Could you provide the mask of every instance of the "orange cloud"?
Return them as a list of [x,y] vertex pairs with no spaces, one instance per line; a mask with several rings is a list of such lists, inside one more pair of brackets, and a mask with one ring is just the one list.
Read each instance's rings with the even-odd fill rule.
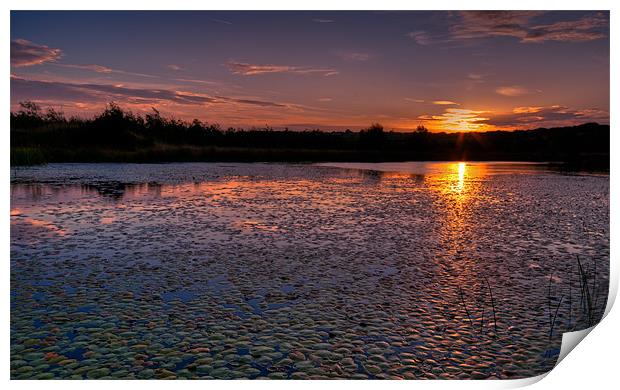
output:
[[11,42],[11,66],[17,67],[21,67],[37,65],[58,60],[62,55],[62,50],[55,48],[51,48],[44,45],[40,45],[24,39],[17,39]]
[[500,87],[496,89],[496,92],[501,95],[510,97],[521,96],[530,93],[530,91],[526,88],[518,85],[514,85],[512,86],[508,86]]
[[529,107],[517,107],[513,109],[513,113],[517,114],[534,113],[540,112],[543,108],[544,107],[531,107],[527,106]]
[[443,114],[439,115],[424,115],[417,117],[420,119],[431,122],[431,127],[433,130],[446,131],[484,131],[493,130],[494,126],[489,126],[486,122],[491,119],[480,115],[488,112],[485,111],[465,109],[447,108]]
[[80,69],[85,70],[89,70],[98,73],[106,73],[106,74],[115,72],[114,71],[114,70],[108,67],[100,65],[92,64],[83,65],[71,64],[56,64],[56,65],[68,68]]

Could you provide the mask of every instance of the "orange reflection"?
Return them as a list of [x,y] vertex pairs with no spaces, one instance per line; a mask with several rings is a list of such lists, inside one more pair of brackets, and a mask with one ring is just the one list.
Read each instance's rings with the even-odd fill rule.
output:
[[479,189],[481,180],[487,175],[487,166],[483,163],[453,162],[455,163],[438,163],[430,165],[430,169],[433,173],[426,175],[425,179],[432,192],[440,194],[444,201],[453,202],[455,199],[462,203],[476,193]]
[[49,222],[28,217],[26,218],[19,220],[35,228],[45,229],[46,231],[54,233],[60,236],[66,236],[66,230],[60,228],[54,224]]
[[104,217],[100,218],[100,223],[105,225],[114,223],[116,220],[116,218],[114,217]]
[[445,259],[449,260],[452,266],[459,269],[459,275],[464,276],[468,274],[464,269],[471,259],[461,259],[460,254],[475,246],[477,229],[476,222],[476,210],[483,181],[487,173],[487,164],[481,163],[454,162],[456,163],[440,163],[435,173],[427,175],[425,180],[434,197],[434,205],[438,213],[438,220],[440,227],[438,239],[442,242],[442,251],[438,255],[438,261]]

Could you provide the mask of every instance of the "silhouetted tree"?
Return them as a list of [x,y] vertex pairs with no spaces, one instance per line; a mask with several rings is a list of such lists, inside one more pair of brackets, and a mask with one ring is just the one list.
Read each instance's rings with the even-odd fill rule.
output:
[[360,131],[360,143],[363,148],[370,149],[378,149],[382,147],[385,140],[385,134],[384,129],[382,125],[378,123],[373,123],[370,127],[364,130]]
[[423,125],[418,125],[415,130],[416,133],[428,133],[428,129]]

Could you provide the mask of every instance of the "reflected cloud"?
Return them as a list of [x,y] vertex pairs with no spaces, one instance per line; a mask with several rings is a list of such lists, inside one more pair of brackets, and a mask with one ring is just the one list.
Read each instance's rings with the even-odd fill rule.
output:
[[43,220],[29,217],[22,215],[16,215],[15,218],[11,218],[11,235],[26,237],[25,241],[29,242],[33,242],[50,234],[62,237],[66,236],[68,232],[66,229],[61,228],[53,223]]

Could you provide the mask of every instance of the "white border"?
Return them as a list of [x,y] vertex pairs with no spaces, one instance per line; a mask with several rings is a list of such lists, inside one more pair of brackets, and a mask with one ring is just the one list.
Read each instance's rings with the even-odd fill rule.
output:
[[[9,382],[9,334],[10,312],[9,303],[10,283],[9,260],[9,211],[10,207],[9,184],[9,123],[8,114],[10,103],[9,72],[10,10],[72,9],[89,10],[113,9],[124,10],[144,9],[179,10],[183,9],[240,10],[267,9],[306,10],[344,10],[348,9],[385,10],[453,10],[476,9],[537,10],[611,10],[611,64],[618,64],[617,47],[618,28],[614,18],[618,2],[599,0],[579,1],[575,0],[553,1],[527,0],[514,1],[452,0],[439,0],[417,3],[401,0],[383,0],[379,1],[357,0],[338,1],[330,0],[299,1],[267,0],[231,0],[220,2],[182,0],[168,1],[133,1],[110,0],[103,2],[91,2],[59,0],[52,2],[48,0],[9,1],[3,2],[5,9],[0,18],[0,28],[4,37],[0,41],[0,47],[4,57],[1,66],[4,71],[2,101],[5,108],[5,125],[0,128],[0,143],[4,149],[0,156],[3,165],[1,193],[4,222],[1,227],[5,269],[1,311],[5,332],[2,341],[3,352],[0,363],[5,381]],[[615,175],[620,166],[620,143],[615,116],[618,86],[618,78],[612,65],[610,103],[611,145],[617,152],[611,154],[611,238],[611,255],[610,296],[607,317],[591,331],[587,343],[582,343],[538,384],[537,388],[610,388],[609,384],[618,382],[618,368],[615,353],[620,344],[617,332],[620,327],[620,315],[618,309],[609,312],[618,289],[618,271],[617,252],[614,238],[618,230],[616,221],[619,217],[617,203],[613,201],[619,187]],[[236,388],[249,385],[256,387],[287,387],[292,386],[304,388],[319,386],[329,388],[344,387],[366,388],[378,386],[398,387],[411,386],[427,388],[513,388],[537,382],[542,377],[512,381],[392,381],[388,382],[368,381],[296,381],[292,383],[288,381],[211,381],[173,382],[172,386],[198,388]],[[16,389],[39,385],[55,389],[80,388],[84,386],[84,381],[55,381],[51,382],[13,381],[8,384]],[[115,381],[113,386],[123,388],[144,385],[157,389],[167,388],[172,382],[152,381],[148,383],[132,381]],[[87,385],[97,389],[107,388],[112,383],[101,381],[89,381]]]

